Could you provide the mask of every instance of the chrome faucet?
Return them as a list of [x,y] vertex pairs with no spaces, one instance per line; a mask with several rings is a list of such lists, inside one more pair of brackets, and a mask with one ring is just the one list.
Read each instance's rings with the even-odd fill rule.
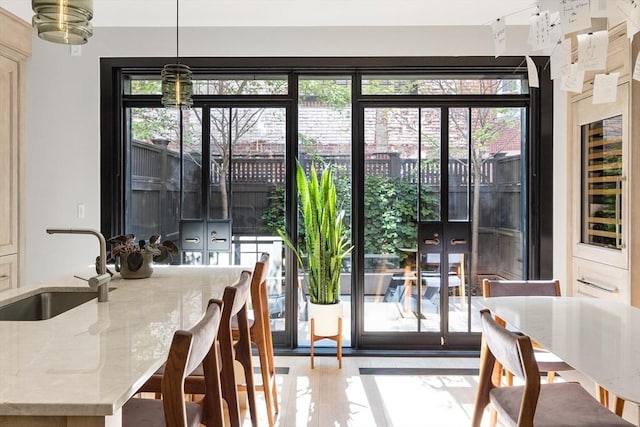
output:
[[108,302],[108,286],[111,276],[107,273],[106,264],[106,241],[103,235],[99,231],[94,229],[72,228],[63,229],[61,228],[49,228],[45,230],[49,234],[90,234],[95,236],[99,239],[100,253],[98,262],[96,265],[98,275],[89,279],[88,281],[90,287],[98,292],[98,302]]

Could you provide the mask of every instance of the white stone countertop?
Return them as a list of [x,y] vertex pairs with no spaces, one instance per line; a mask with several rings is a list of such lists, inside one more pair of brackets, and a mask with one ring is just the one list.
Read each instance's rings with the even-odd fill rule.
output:
[[[176,329],[187,329],[200,318],[210,298],[221,298],[224,287],[237,280],[245,267],[154,266],[154,274],[148,279],[124,280],[116,272],[109,286],[117,288],[109,293],[109,302],[99,303],[94,299],[48,320],[34,321],[0,321],[0,411],[0,415],[69,415],[102,416],[113,415],[160,366],[166,357],[173,333]],[[0,292],[0,306],[23,295],[36,293],[38,289],[50,287],[68,287],[90,289],[85,282],[70,274],[37,285]],[[96,274],[88,268],[77,275],[88,277]]]
[[640,403],[640,309],[620,302],[586,297],[537,297],[531,296],[521,297],[504,297],[486,298],[480,302],[494,314],[499,316],[509,324],[525,333],[573,367],[613,394],[628,401]]

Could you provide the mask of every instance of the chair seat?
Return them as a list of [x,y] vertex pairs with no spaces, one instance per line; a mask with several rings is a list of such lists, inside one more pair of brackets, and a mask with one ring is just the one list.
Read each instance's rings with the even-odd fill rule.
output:
[[[534,418],[534,426],[539,427],[572,427],[628,427],[634,425],[619,417],[603,406],[584,389],[579,383],[571,382],[567,383],[542,384]],[[523,386],[515,387],[499,387],[490,391],[490,401],[498,413],[499,418],[504,425],[516,426],[522,398]]]
[[[131,398],[122,408],[123,427],[161,427],[166,425],[162,400],[147,399]],[[198,404],[190,402],[186,402],[187,420],[187,426],[192,427],[199,427],[202,421],[202,407]]]

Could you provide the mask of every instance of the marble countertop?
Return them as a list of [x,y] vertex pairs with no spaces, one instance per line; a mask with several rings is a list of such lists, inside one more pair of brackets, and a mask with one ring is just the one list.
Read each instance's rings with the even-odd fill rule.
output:
[[[245,267],[154,266],[154,274],[148,279],[122,280],[116,272],[109,286],[117,289],[110,291],[108,303],[98,303],[95,299],[48,320],[24,322],[0,321],[0,339],[4,343],[0,348],[0,415],[77,415],[106,416],[114,414],[164,361],[174,330],[189,328],[200,318],[210,298],[221,297],[224,287],[236,281]],[[69,274],[37,285],[0,292],[0,304],[49,287],[68,287],[89,289],[85,282]],[[82,277],[90,277],[93,273],[89,269],[76,273]]]

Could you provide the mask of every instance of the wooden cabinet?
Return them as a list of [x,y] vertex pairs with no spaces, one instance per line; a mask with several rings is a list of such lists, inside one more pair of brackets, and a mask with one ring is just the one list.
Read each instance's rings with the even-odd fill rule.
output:
[[23,240],[22,226],[23,204],[21,200],[23,181],[22,175],[24,158],[22,154],[24,135],[24,88],[25,68],[24,61],[31,53],[31,28],[29,24],[0,8],[0,290],[11,287],[17,287],[22,280],[21,266],[23,262],[22,256]]
[[[640,178],[637,171],[640,157],[640,134],[632,118],[639,107],[640,99],[637,95],[639,82],[631,80],[631,71],[637,50],[637,36],[631,44],[626,35],[626,25],[622,24],[609,31],[609,46],[606,70],[588,73],[585,77],[583,93],[570,96],[568,138],[571,150],[567,165],[571,182],[571,208],[568,220],[571,225],[571,246],[572,280],[568,290],[571,294],[618,300],[627,303],[633,303],[640,295],[640,283],[634,284],[632,279],[640,270],[640,264],[633,258],[640,258],[640,235],[635,230],[640,230],[640,212],[636,206],[640,206]],[[596,73],[620,72],[615,103],[593,104],[593,81]]]
[[4,290],[17,287],[17,279],[18,259],[18,255],[9,255],[0,257],[0,291],[4,291]]

